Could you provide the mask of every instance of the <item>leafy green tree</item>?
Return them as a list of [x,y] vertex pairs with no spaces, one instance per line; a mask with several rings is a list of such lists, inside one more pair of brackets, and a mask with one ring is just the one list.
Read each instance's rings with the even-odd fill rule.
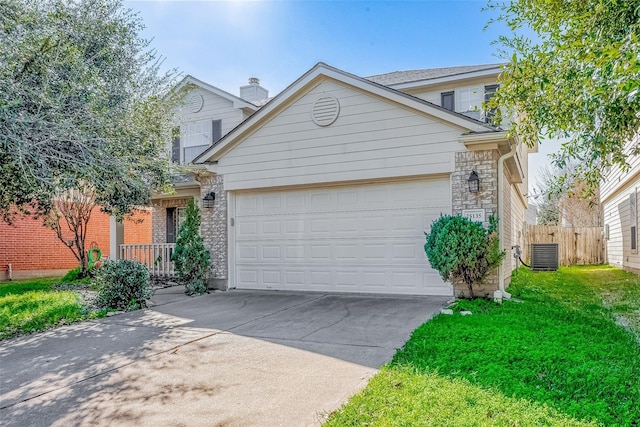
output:
[[180,227],[176,241],[176,246],[171,259],[174,263],[176,271],[181,282],[185,285],[187,295],[202,294],[207,291],[207,286],[206,281],[211,267],[210,260],[210,253],[204,246],[202,237],[199,232],[201,220],[199,210],[192,198],[188,204],[186,211],[186,217],[184,222]]
[[170,91],[175,83],[176,72],[172,71],[163,74],[158,70],[162,61],[139,34],[143,27],[141,19],[124,8],[121,0],[0,0],[0,213],[9,222],[17,209],[29,212],[47,212],[58,195],[90,183],[95,191],[95,201],[107,213],[121,217],[133,207],[147,203],[151,188],[167,186],[171,172],[165,146],[170,134],[173,108],[181,95]]
[[[562,167],[569,157],[578,159],[580,167],[575,172],[584,178],[592,190],[596,188],[605,167],[614,165],[627,169],[625,145],[634,138],[640,127],[640,64],[638,60],[640,29],[640,0],[594,0],[572,1],[550,0],[520,0],[505,2],[489,0],[488,8],[498,13],[496,20],[506,23],[511,32],[499,38],[497,42],[504,56],[510,59],[505,66],[500,88],[489,104],[493,107],[501,106],[518,113],[518,120],[513,130],[519,134],[528,145],[533,145],[540,136],[569,137],[556,161]],[[636,143],[631,151],[637,154],[639,149]]]
[[439,272],[443,280],[451,282],[461,282],[467,285],[470,297],[474,299],[473,285],[481,283],[490,271],[499,266],[507,253],[499,248],[499,239],[497,233],[498,219],[491,215],[489,228],[485,229],[481,223],[472,221],[459,215],[453,216],[444,215],[432,223],[430,233],[426,234],[425,252],[432,267]]

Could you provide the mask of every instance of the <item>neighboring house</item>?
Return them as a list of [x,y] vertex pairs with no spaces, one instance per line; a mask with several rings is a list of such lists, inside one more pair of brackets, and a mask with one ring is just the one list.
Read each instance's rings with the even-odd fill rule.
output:
[[[192,196],[202,203],[202,235],[213,256],[215,287],[223,288],[356,292],[433,295],[450,295],[455,292],[428,264],[423,248],[431,223],[442,214],[463,214],[487,223],[491,214],[500,216],[501,244],[507,251],[520,242],[526,202],[528,149],[505,131],[488,123],[492,112],[482,111],[482,103],[494,94],[500,65],[472,66],[390,73],[363,79],[320,62],[261,108],[189,77],[201,98],[188,102],[184,122],[217,120],[212,113],[197,115],[212,103],[226,102],[225,112],[237,111],[236,122],[221,126],[223,137],[192,160],[193,182],[177,185],[174,196],[157,195],[154,211],[154,244],[172,240],[178,222],[175,212]],[[508,254],[499,273],[490,278],[479,293],[491,293],[508,285],[514,259]],[[472,172],[478,173],[479,191],[470,191]]]
[[638,136],[626,146],[627,160],[630,166],[629,170],[623,171],[616,167],[612,167],[605,171],[603,180],[600,186],[600,197],[603,213],[605,250],[606,262],[633,272],[640,273],[640,256],[638,252],[638,201],[640,194],[640,156],[633,154],[633,150],[638,143]]
[[[44,226],[41,219],[27,218],[18,218],[12,226],[0,220],[0,281],[9,279],[11,268],[11,277],[16,279],[33,277],[54,276],[64,275],[67,271],[78,266],[78,262],[69,248],[58,239],[54,231]],[[123,238],[125,244],[144,244],[151,242],[151,212],[147,210],[137,210],[123,222]],[[103,257],[110,257],[110,217],[96,208],[89,221],[86,242],[86,250],[90,248],[93,243],[101,250]],[[71,239],[72,235],[63,224],[64,235]]]

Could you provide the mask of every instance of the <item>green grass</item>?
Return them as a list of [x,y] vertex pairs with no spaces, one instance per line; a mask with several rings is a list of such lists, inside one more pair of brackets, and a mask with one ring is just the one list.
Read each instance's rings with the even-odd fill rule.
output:
[[101,312],[90,312],[81,304],[77,294],[71,291],[53,289],[54,285],[60,282],[60,278],[37,279],[0,283],[0,339],[4,339],[27,333],[43,330],[58,325],[66,324],[92,317],[99,317],[105,314]]
[[[524,269],[519,271],[509,290],[520,302],[506,301],[502,306],[483,300],[457,302],[454,316],[440,315],[418,328],[406,344],[369,384],[366,389],[355,397],[329,419],[327,426],[418,426],[422,425],[499,426],[575,425],[640,426],[640,349],[635,319],[639,318],[640,288],[638,276],[610,267],[571,267],[548,273],[533,273]],[[460,310],[470,310],[474,315],[461,317]]]

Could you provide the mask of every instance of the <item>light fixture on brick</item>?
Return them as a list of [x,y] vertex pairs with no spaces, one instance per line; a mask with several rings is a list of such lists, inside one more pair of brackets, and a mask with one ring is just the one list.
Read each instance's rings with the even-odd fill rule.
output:
[[211,192],[204,196],[203,201],[203,208],[212,208],[214,207],[215,197],[215,192]]
[[469,192],[474,193],[480,192],[479,191],[480,180],[476,171],[472,171],[468,179]]

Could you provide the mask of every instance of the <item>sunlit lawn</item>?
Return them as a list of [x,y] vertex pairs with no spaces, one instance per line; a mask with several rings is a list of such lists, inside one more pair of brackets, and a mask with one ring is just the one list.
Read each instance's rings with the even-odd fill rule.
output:
[[0,339],[5,339],[18,335],[46,329],[58,325],[70,323],[90,317],[100,316],[104,313],[89,312],[81,303],[77,294],[71,291],[64,291],[52,289],[53,285],[60,282],[59,278],[35,279],[0,283]]
[[[501,305],[482,300],[457,302],[454,316],[439,315],[417,329],[407,343],[359,395],[330,417],[327,426],[536,426],[540,425],[569,426],[583,425],[626,426],[640,425],[640,322],[640,281],[637,276],[611,267],[570,267],[557,272],[533,273],[524,269],[519,271],[509,290],[520,302],[508,301]],[[461,317],[460,310],[470,310],[474,315]]]

